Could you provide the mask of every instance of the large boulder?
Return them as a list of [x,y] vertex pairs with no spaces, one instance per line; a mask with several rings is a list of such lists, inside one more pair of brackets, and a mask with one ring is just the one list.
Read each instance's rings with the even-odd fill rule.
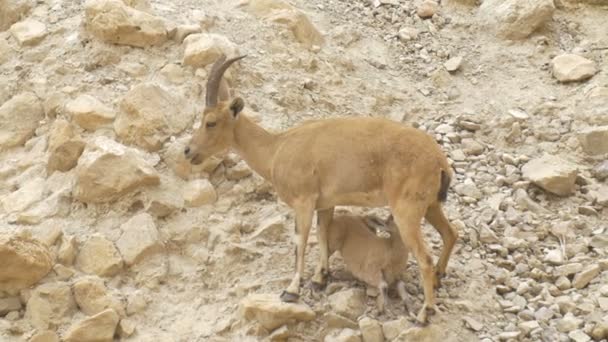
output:
[[600,127],[595,127],[582,130],[578,135],[579,141],[584,152],[588,154],[593,156],[597,155],[608,154],[608,126],[602,126]]
[[33,1],[29,0],[0,0],[0,31],[5,31],[15,23],[31,9]]
[[106,276],[110,277],[116,275],[122,269],[123,261],[118,251],[112,242],[100,235],[93,235],[87,239],[81,247],[76,257],[76,266],[84,272],[101,276]]
[[32,239],[14,235],[0,234],[0,291],[17,291],[35,284],[50,272],[52,265],[52,258],[48,247],[39,241]]
[[114,122],[114,128],[118,136],[124,143],[136,145],[149,151],[158,151],[170,135],[179,133],[191,125],[196,114],[193,108],[187,104],[186,100],[170,93],[154,83],[144,83],[137,85],[130,90],[120,102],[121,111]]
[[76,199],[85,202],[98,203],[111,202],[128,193],[146,186],[158,185],[160,181],[159,175],[142,153],[132,148],[128,148],[104,136],[99,136],[92,140],[87,146],[76,167],[77,179],[73,194]]
[[64,338],[66,342],[112,342],[118,324],[120,319],[119,315],[112,309],[107,309],[94,316],[92,316],[72,325],[65,334]]
[[315,312],[305,304],[283,302],[274,294],[251,294],[241,301],[241,314],[247,320],[254,320],[267,330],[271,331],[287,323],[297,321],[309,321],[315,319]]
[[538,186],[551,193],[561,196],[565,196],[573,193],[575,189],[575,185],[578,169],[575,165],[556,156],[545,154],[542,156],[532,160],[525,164],[522,168],[523,177],[528,179]]
[[145,12],[135,9],[126,5],[123,1],[117,0],[88,0],[85,5],[85,28],[97,38],[105,42],[121,45],[128,45],[138,47],[143,47],[161,44],[165,42],[168,38],[168,34],[166,26],[162,19]]
[[25,46],[29,46],[38,44],[47,34],[46,25],[36,20],[31,19],[27,19],[20,22],[13,24],[10,29],[11,32],[20,45]]
[[101,127],[112,123],[116,115],[113,110],[91,95],[83,94],[66,104],[65,110],[79,126],[87,130],[93,131]]
[[102,279],[95,276],[87,276],[79,279],[73,284],[72,289],[76,303],[83,313],[90,315],[95,315],[109,308],[113,309],[118,313],[125,313],[123,304],[116,298],[109,293]]
[[76,304],[72,295],[70,286],[64,282],[56,282],[41,285],[33,291],[27,303],[26,316],[29,319],[33,326],[40,330],[47,329],[55,329],[59,326],[69,321],[72,315],[76,310]]
[[564,54],[556,57],[552,60],[552,72],[554,77],[561,82],[571,82],[587,80],[597,73],[596,63],[591,60],[575,54]]
[[39,177],[35,177],[26,182],[22,187],[0,199],[0,202],[7,213],[17,213],[25,210],[42,200],[45,194],[45,182],[43,178]]
[[236,56],[238,53],[238,49],[235,43],[232,42],[224,36],[218,34],[208,33],[201,33],[199,34],[192,34],[186,37],[184,41],[185,48],[184,49],[183,64],[195,67],[203,67],[214,62],[217,59],[223,54],[230,58]]
[[0,106],[0,150],[22,145],[30,138],[32,137],[41,120],[44,119],[44,112],[41,101],[32,92],[26,92],[15,96]]
[[551,20],[555,7],[553,0],[484,0],[479,9],[479,14],[486,25],[496,32],[499,37],[514,40],[524,39],[530,35],[544,24]]
[[296,40],[308,48],[315,46],[321,47],[325,41],[323,36],[313,24],[305,13],[286,2],[282,0],[249,0],[248,10],[257,17],[286,26],[287,28],[291,30]]
[[363,290],[359,289],[350,289],[338,292],[337,292],[329,296],[329,301],[333,311],[345,317],[355,320],[361,315],[363,314],[366,308],[365,301],[365,294]]
[[67,172],[76,166],[78,160],[85,148],[85,142],[76,133],[72,126],[65,120],[61,119],[57,119],[51,127],[48,146],[49,158],[47,162],[47,170],[50,174],[54,171]]
[[150,214],[146,213],[141,213],[131,218],[120,227],[123,233],[116,243],[117,246],[126,264],[130,266],[152,254],[163,250],[163,245],[159,238],[158,232],[154,220]]

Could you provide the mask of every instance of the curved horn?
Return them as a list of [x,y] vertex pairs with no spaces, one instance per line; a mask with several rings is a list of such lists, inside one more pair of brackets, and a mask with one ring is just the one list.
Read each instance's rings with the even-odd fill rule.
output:
[[226,57],[223,53],[213,65],[208,78],[206,89],[206,107],[214,107],[217,103],[219,86],[224,73],[228,68],[231,64],[247,56],[245,55],[236,57],[226,60]]

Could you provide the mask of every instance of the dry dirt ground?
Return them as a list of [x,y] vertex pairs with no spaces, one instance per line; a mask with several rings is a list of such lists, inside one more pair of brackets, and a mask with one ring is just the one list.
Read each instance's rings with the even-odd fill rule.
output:
[[[256,115],[261,125],[271,130],[285,129],[307,119],[341,116],[381,116],[416,125],[437,137],[457,171],[446,204],[447,215],[461,232],[442,287],[437,293],[440,311],[426,328],[417,329],[397,297],[391,296],[386,314],[374,311],[375,300],[367,295],[365,315],[384,325],[384,335],[397,330],[402,341],[570,341],[605,340],[608,333],[608,198],[605,178],[607,150],[590,156],[582,147],[580,135],[588,128],[605,127],[594,144],[601,148],[608,136],[608,6],[556,1],[557,9],[534,33],[520,40],[506,40],[484,24],[479,5],[441,1],[432,19],[422,20],[416,12],[422,2],[406,0],[379,1],[289,0],[292,5],[303,11],[324,37],[323,45],[310,47],[298,41],[283,22],[257,16],[236,1],[151,0],[149,11],[173,26],[188,25],[226,37],[246,56],[229,74],[233,90],[245,99],[247,111]],[[117,341],[200,341],[267,340],[272,332],[243,317],[239,305],[250,293],[278,295],[289,283],[293,270],[293,214],[258,175],[251,174],[237,155],[228,155],[209,173],[184,171],[175,161],[203,108],[206,76],[210,66],[198,67],[184,64],[184,43],[175,38],[144,48],[104,42],[85,28],[85,1],[40,0],[22,16],[44,23],[47,34],[33,45],[20,44],[10,29],[0,33],[0,106],[21,93],[34,92],[46,110],[26,142],[0,151],[0,234],[31,233],[49,245],[53,265],[69,237],[75,237],[77,263],[65,262],[27,289],[0,292],[0,301],[18,297],[19,305],[0,312],[0,341],[26,341],[42,331],[31,298],[37,287],[59,282],[71,287],[87,274],[78,261],[87,240],[96,233],[119,246],[128,221],[146,211],[153,215],[154,248],[142,252],[144,259],[101,278],[106,291],[119,302],[121,323],[114,336]],[[134,86],[146,82],[155,83],[180,100],[160,113],[169,116],[180,111],[192,113],[183,128],[166,133],[158,147],[147,149],[146,156],[163,184],[161,190],[179,198],[166,217],[149,205],[156,186],[141,185],[110,201],[83,200],[73,191],[84,163],[63,172],[47,170],[49,137],[56,120],[75,122],[65,104],[82,94],[92,95],[116,114],[125,110],[120,101]],[[324,293],[313,294],[304,286],[302,300],[317,314],[312,321],[289,322],[273,334],[275,340],[306,341],[359,341],[359,318],[343,318],[327,297],[332,293],[365,286],[349,277],[338,255],[332,259],[332,283]],[[54,188],[69,187],[57,210],[27,221],[18,215],[47,200],[50,190],[12,213],[8,208],[23,195],[12,195],[35,181]],[[593,61],[596,70],[591,78],[566,83],[556,80],[552,59],[565,53],[575,53]],[[554,171],[564,165],[540,164],[542,178],[555,176],[573,191],[564,196],[554,195],[522,173],[523,166],[547,153],[575,171]],[[141,151],[147,148],[116,134],[112,124],[85,130],[77,124],[74,129],[87,145],[101,135]],[[219,198],[210,204],[185,203],[189,186],[208,176]],[[62,338],[88,315],[81,304],[47,327]],[[411,313],[419,310],[423,299],[416,262],[412,257],[406,275]],[[314,229],[308,246],[306,281],[311,277],[318,254]],[[440,253],[441,238],[430,226],[423,227],[435,258]],[[457,70],[448,72],[444,63],[454,57],[463,57]],[[21,117],[14,114],[0,131],[12,130]],[[565,264],[574,270],[560,273]],[[387,210],[372,211],[386,217]],[[349,208],[364,214],[369,210]]]

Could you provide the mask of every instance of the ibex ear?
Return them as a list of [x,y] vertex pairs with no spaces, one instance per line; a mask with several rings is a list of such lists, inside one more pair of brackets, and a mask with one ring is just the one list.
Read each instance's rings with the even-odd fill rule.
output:
[[236,118],[241,111],[243,110],[244,106],[244,101],[242,98],[238,97],[237,97],[233,99],[229,107],[231,111],[234,118]]

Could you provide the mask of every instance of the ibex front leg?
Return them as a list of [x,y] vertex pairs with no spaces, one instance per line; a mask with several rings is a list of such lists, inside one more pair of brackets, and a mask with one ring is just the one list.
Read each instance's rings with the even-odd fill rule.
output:
[[280,296],[281,300],[285,302],[296,302],[299,298],[299,293],[301,282],[301,278],[304,274],[305,256],[309,232],[312,224],[312,220],[314,212],[314,202],[310,203],[306,202],[300,202],[294,206],[296,216],[295,221],[295,240],[296,248],[295,253],[296,257],[295,274],[288,288]]

